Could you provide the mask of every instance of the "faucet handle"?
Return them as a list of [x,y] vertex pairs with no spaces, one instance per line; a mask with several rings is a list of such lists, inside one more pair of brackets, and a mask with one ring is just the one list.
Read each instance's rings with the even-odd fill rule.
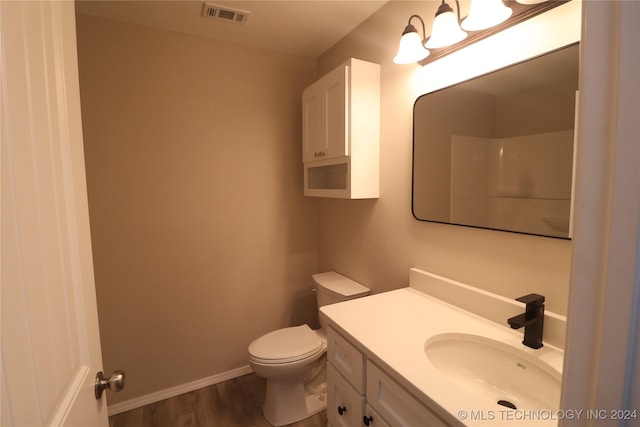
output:
[[518,301],[524,303],[528,306],[540,306],[544,304],[545,298],[543,295],[532,293],[515,299]]

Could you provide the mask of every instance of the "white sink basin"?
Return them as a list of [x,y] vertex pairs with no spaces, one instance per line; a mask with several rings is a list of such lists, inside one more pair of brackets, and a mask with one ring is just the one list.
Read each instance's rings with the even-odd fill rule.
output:
[[496,409],[507,409],[514,406],[519,410],[539,409],[544,410],[554,410],[559,408],[561,384],[561,374],[548,364],[520,349],[491,339],[475,335],[456,333],[446,333],[433,336],[424,343],[425,354],[434,367],[447,377],[452,382],[467,391],[478,396],[480,400],[496,405]]

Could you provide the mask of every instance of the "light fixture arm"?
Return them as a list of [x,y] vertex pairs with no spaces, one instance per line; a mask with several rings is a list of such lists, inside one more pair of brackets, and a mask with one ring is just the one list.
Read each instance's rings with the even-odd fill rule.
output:
[[411,23],[412,18],[417,18],[420,22],[422,26],[422,40],[424,41],[426,38],[426,27],[424,22],[420,15],[415,14],[410,16],[408,23],[404,30],[402,34],[403,35],[409,32],[413,31],[418,32],[415,28]]

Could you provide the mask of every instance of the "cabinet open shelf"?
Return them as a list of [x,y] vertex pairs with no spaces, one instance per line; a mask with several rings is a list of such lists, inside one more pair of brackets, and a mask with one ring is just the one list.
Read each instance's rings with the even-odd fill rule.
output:
[[326,166],[309,167],[307,168],[308,178],[308,188],[311,190],[327,189],[332,190],[347,190],[348,163],[340,163]]

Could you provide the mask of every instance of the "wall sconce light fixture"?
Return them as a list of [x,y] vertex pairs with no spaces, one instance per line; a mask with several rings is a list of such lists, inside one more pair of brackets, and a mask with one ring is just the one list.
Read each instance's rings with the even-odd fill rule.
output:
[[504,4],[502,0],[472,0],[469,11],[469,15],[462,21],[462,28],[468,31],[477,31],[493,27],[507,20],[513,13],[512,9]]
[[457,12],[457,17],[454,13],[452,8],[443,0],[437,11],[434,20],[431,35],[424,45],[429,49],[446,47],[459,42],[463,40],[467,37],[467,33],[460,28],[460,9],[458,0],[455,0]]
[[[425,32],[425,25],[423,19],[418,15],[412,15],[409,19],[409,21],[402,34],[398,52],[393,61],[397,64],[405,64],[417,62],[424,59],[429,55],[429,51],[425,48],[424,44],[426,39]],[[411,23],[411,19],[418,19],[422,26],[422,38],[418,33],[415,27]]]
[[[406,64],[415,62],[424,65],[478,41],[563,4],[571,0],[472,0],[468,16],[461,20],[459,1],[455,0],[457,12],[457,17],[451,7],[443,0],[434,18],[431,36],[427,37],[423,19],[418,15],[412,15],[402,34],[397,55],[393,59],[396,64]],[[416,29],[411,23],[412,19],[418,19],[422,26],[422,36],[419,35]]]

